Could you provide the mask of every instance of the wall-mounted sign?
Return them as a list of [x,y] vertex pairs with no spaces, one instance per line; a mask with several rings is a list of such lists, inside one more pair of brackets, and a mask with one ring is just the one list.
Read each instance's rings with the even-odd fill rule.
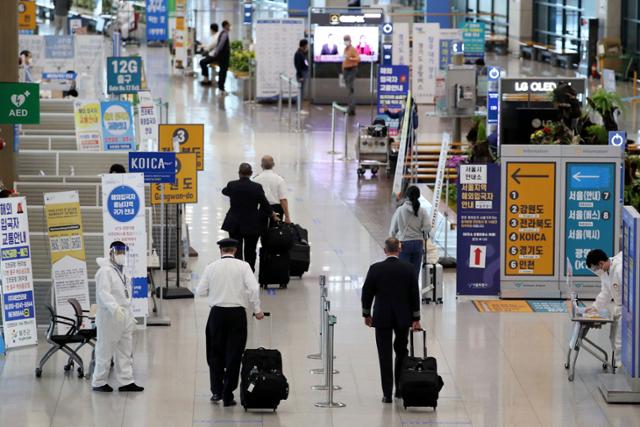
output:
[[40,123],[40,108],[39,85],[35,83],[14,83],[0,82],[0,124],[36,124]]

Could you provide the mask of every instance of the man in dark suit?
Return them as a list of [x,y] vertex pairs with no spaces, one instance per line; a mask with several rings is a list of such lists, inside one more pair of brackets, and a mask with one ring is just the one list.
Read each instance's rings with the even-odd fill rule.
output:
[[230,56],[231,52],[229,34],[231,27],[230,23],[226,20],[221,23],[223,29],[218,38],[217,44],[214,51],[210,56],[214,59],[211,59],[219,65],[218,79],[218,88],[221,95],[225,95],[225,83],[230,61]]
[[262,230],[262,218],[270,216],[278,220],[278,215],[273,210],[266,198],[263,188],[260,184],[251,181],[252,171],[251,165],[243,162],[239,167],[239,179],[228,183],[226,187],[222,190],[222,194],[230,198],[230,208],[222,225],[222,229],[228,232],[231,238],[237,240],[239,244],[235,256],[240,259],[244,259],[255,272],[256,250],[257,243]]
[[[395,333],[393,345],[396,357],[395,364],[395,375],[396,397],[400,397],[398,384],[403,361],[408,355],[407,347],[409,328],[420,331],[420,300],[418,280],[412,265],[399,259],[400,243],[396,238],[389,238],[385,241],[384,252],[387,257],[385,261],[373,264],[369,269],[362,290],[362,309],[365,325],[375,328],[383,393],[382,403],[392,403],[392,391],[394,383],[394,375],[392,359],[392,337]],[[371,308],[375,298],[375,302],[372,317]]]

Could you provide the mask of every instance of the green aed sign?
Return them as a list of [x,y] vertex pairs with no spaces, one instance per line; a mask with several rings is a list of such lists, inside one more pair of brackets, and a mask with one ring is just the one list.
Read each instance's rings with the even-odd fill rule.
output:
[[39,85],[34,83],[0,82],[0,124],[40,124],[40,110]]

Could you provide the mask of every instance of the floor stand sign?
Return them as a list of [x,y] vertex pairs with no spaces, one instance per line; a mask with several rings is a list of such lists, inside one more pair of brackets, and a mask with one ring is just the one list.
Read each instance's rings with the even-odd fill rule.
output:
[[155,103],[149,91],[142,91],[138,93],[140,101],[138,107],[138,133],[139,139],[138,143],[141,151],[154,151],[157,149],[158,135],[159,113]]
[[413,69],[412,80],[412,90],[417,104],[430,103],[434,102],[436,94],[436,76],[439,69],[440,27],[438,23],[415,23],[413,26],[413,42],[412,59]]
[[204,124],[159,124],[159,134],[158,151],[172,151],[178,153],[192,153],[196,154],[197,171],[204,170],[204,161],[203,157],[204,151]]
[[[56,312],[61,315],[73,318],[75,314],[73,307],[67,302],[71,298],[77,299],[84,310],[90,310],[90,303],[85,250],[79,195],[77,191],[44,193],[44,203],[52,266],[51,273],[54,289]],[[90,327],[87,321],[86,328]]]
[[124,242],[129,248],[129,256],[126,264],[127,276],[131,278],[133,311],[136,317],[143,317],[148,315],[147,250],[147,232],[145,214],[145,188],[143,173],[129,173],[127,174],[108,174],[102,176],[103,225],[104,233],[104,254],[108,256],[110,243],[117,240]]
[[502,150],[502,190],[501,271],[501,296],[507,298],[561,298],[568,295],[567,277],[572,276],[571,282],[581,298],[593,298],[600,290],[599,279],[588,271],[585,264],[586,254],[597,246],[613,256],[619,249],[618,239],[620,219],[616,207],[620,189],[617,171],[621,164],[620,150],[610,146],[550,145],[541,146],[503,145]]
[[411,63],[410,52],[410,47],[409,43],[410,39],[410,24],[405,22],[397,22],[393,24],[392,43],[392,65],[408,65]]
[[0,199],[0,276],[2,299],[3,330],[6,349],[37,344],[37,335],[30,242],[26,200],[24,197]]
[[128,151],[135,150],[136,146],[136,142],[134,134],[133,111],[131,103],[127,101],[101,101],[101,108],[102,139],[104,151],[112,151],[119,150]]
[[77,146],[78,151],[102,151],[102,134],[100,101],[88,101],[76,100],[74,103],[74,110]]
[[499,284],[500,262],[500,166],[496,164],[483,164],[481,165],[461,165],[459,170],[457,211],[458,215],[457,248],[457,271],[456,278],[458,295],[498,295],[500,288]]
[[621,332],[622,346],[622,371],[615,374],[601,374],[599,388],[605,400],[609,403],[640,403],[640,298],[640,271],[638,260],[640,253],[640,215],[634,207],[624,206],[622,213],[622,241],[623,263],[622,300]]

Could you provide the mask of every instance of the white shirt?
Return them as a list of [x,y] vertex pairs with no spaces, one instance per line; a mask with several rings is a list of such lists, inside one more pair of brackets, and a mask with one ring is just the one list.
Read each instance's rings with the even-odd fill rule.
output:
[[211,307],[240,307],[249,308],[250,304],[254,314],[260,312],[259,285],[249,264],[232,256],[226,255],[220,259],[208,265],[205,269],[195,291],[198,296],[208,296],[208,302]]
[[605,272],[600,276],[601,280],[601,290],[592,305],[600,311],[606,309],[612,298],[616,306],[621,306],[622,302],[622,253],[618,253],[615,257],[610,258],[611,264],[608,272]]
[[263,188],[267,201],[271,204],[280,204],[280,200],[286,199],[286,185],[284,179],[278,175],[272,170],[264,170],[254,178],[253,181],[260,184]]
[[207,51],[207,52],[209,56],[213,56],[214,51],[217,46],[220,33],[221,32],[217,32],[215,35],[211,36],[211,37],[208,44],[204,47],[204,50]]

